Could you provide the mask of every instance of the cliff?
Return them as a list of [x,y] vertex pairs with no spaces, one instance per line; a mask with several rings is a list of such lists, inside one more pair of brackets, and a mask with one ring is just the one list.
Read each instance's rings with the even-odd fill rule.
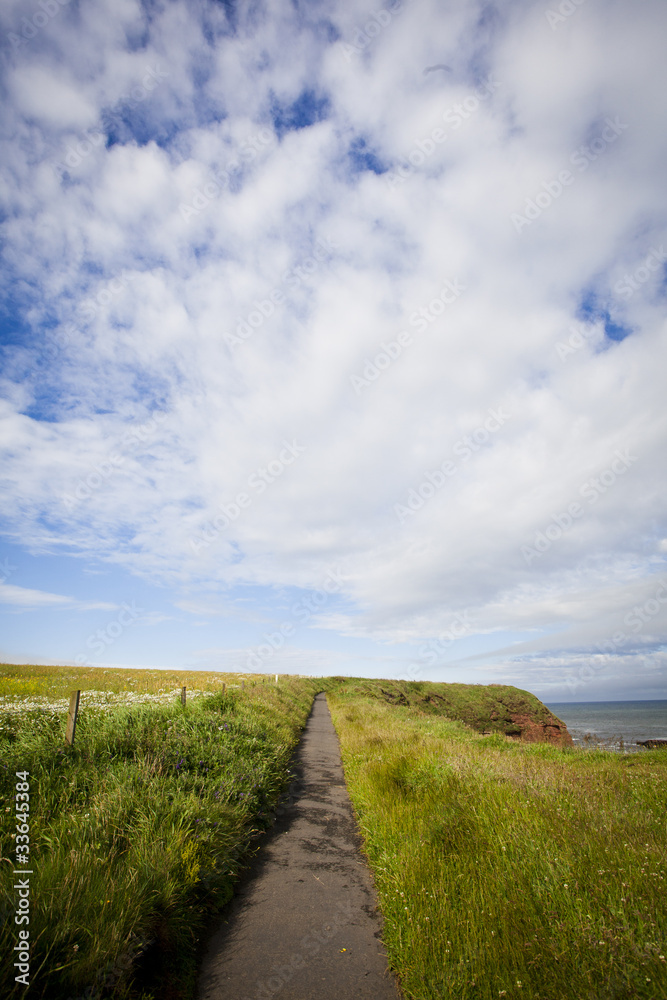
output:
[[379,682],[374,694],[394,704],[409,704],[428,712],[460,720],[478,732],[484,734],[499,733],[523,742],[544,742],[563,747],[572,746],[573,742],[565,724],[559,719],[532,693],[507,685],[476,685],[421,682],[386,682]]

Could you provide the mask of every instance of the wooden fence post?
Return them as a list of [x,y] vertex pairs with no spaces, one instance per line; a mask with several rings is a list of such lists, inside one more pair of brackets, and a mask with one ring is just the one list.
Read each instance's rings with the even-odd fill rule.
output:
[[225,695],[226,685],[223,681],[222,690],[223,697]]
[[75,735],[78,712],[80,695],[80,690],[71,692],[66,731],[66,742],[72,746],[74,743]]
[[241,682],[241,688],[243,692],[245,686],[245,682],[243,679]]
[[181,689],[181,702],[184,707],[186,704],[186,688],[184,685]]

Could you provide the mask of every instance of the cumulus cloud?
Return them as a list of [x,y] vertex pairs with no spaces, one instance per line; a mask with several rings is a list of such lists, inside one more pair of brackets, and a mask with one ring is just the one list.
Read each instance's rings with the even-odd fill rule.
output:
[[[533,0],[496,9],[480,2],[449,10],[429,0],[365,10],[341,1],[296,7],[174,3],[152,12],[129,2],[62,10],[28,39],[23,5],[8,5],[1,16],[7,43],[3,186],[5,337],[2,422],[5,535],[31,551],[92,555],[167,587],[186,614],[209,614],[211,590],[316,588],[330,566],[337,565],[346,607],[325,607],[316,619],[321,634],[393,644],[421,643],[437,637],[464,608],[490,662],[522,653],[541,684],[544,655],[590,656],[638,602],[651,601],[665,568],[664,475],[665,261],[664,4],[649,0],[637,8],[605,0],[554,24]],[[652,650],[665,642],[663,611],[641,627]],[[623,666],[631,686],[633,651],[623,650]]]

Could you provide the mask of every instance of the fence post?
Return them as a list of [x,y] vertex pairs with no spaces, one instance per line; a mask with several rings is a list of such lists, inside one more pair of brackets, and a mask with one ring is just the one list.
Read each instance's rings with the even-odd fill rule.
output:
[[181,689],[181,702],[184,707],[186,704],[186,688],[184,685]]
[[278,684],[278,674],[276,674],[275,677],[275,683]]
[[72,746],[74,743],[75,735],[78,712],[80,695],[80,690],[71,692],[66,731],[66,742]]
[[222,692],[223,696],[225,695],[226,685],[223,681],[222,688]]
[[245,682],[243,679],[241,682],[241,690],[243,691],[245,686]]

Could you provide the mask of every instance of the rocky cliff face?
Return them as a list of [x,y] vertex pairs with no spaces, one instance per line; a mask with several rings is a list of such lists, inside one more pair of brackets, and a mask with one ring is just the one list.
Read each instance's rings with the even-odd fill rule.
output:
[[572,738],[564,724],[553,715],[550,720],[538,719],[526,713],[514,713],[510,716],[512,725],[518,727],[520,731],[516,734],[511,732],[506,734],[523,742],[545,742],[562,747],[574,745]]
[[522,742],[543,742],[562,747],[573,746],[573,741],[564,723],[559,719],[532,693],[507,685],[475,685],[422,682],[397,682],[380,686],[379,693],[390,704],[418,706],[424,711],[460,720],[481,734],[488,735],[499,733]]

